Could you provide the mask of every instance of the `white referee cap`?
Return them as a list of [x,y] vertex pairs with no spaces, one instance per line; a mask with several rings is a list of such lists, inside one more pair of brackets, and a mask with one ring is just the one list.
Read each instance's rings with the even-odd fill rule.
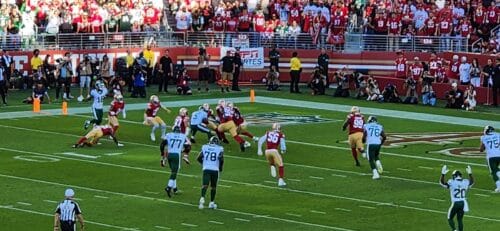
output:
[[73,189],[69,188],[65,190],[65,197],[73,197],[74,195],[75,194]]

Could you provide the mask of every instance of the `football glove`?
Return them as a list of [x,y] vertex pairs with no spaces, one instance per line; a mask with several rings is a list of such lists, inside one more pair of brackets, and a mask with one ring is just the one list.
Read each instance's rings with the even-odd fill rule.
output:
[[264,155],[263,154],[263,153],[260,149],[257,154],[260,156]]
[[441,174],[442,173],[444,175],[445,175],[450,171],[448,170],[446,165],[445,164],[442,168]]
[[166,158],[164,157],[162,157],[160,162],[161,166],[161,167],[165,167],[166,165]]
[[466,169],[467,174],[471,175],[472,174],[472,170],[470,166],[467,166]]

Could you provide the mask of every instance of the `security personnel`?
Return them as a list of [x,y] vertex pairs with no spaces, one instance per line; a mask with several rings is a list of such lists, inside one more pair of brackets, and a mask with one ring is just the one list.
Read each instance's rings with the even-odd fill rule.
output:
[[68,188],[65,192],[65,199],[57,207],[55,212],[54,223],[54,231],[59,231],[57,230],[66,231],[75,231],[76,229],[75,224],[76,226],[76,219],[77,217],[80,224],[81,230],[84,230],[84,222],[80,207],[73,199],[74,195],[73,189]]
[[324,48],[321,49],[321,53],[318,57],[317,63],[320,68],[321,75],[328,76],[328,71],[329,57],[326,53],[326,49]]
[[273,45],[273,47],[271,51],[269,53],[270,67],[273,66],[274,66],[277,68],[275,69],[278,73],[279,71],[279,61],[280,55],[279,51],[276,50],[276,45]]
[[298,53],[297,52],[293,52],[292,57],[290,60],[290,77],[291,75],[290,92],[293,93],[301,93],[299,90],[298,83],[299,85],[301,71],[302,69],[300,59],[296,56],[298,56]]
[[240,55],[239,48],[236,48],[236,50],[234,58],[234,62],[235,68],[233,76],[232,85],[232,90],[235,91],[241,91],[239,88],[238,84],[239,80],[240,71],[243,66],[242,59]]

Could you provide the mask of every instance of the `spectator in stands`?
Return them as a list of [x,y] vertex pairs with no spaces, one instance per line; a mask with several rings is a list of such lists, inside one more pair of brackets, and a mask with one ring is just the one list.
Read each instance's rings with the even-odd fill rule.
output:
[[465,97],[463,108],[468,111],[471,110],[471,111],[475,110],[476,104],[477,106],[476,95],[476,91],[474,86],[473,85],[469,85],[464,94],[464,99]]
[[301,31],[301,29],[297,21],[293,21],[291,25],[288,30],[289,30],[288,42],[286,43],[290,44],[288,45],[293,44],[292,48],[296,48],[298,36],[300,35]]
[[104,26],[105,30],[103,30],[107,33],[115,33],[119,32],[119,15],[114,15],[112,16],[104,22]]
[[183,32],[187,31],[191,29],[192,20],[191,13],[187,11],[187,10],[186,6],[182,6],[180,11],[177,12],[175,16],[176,22],[176,30],[182,32]]
[[399,48],[399,42],[402,28],[402,24],[400,18],[395,14],[397,13],[393,12],[392,11],[391,16],[387,22],[388,30],[388,41],[389,51],[398,50]]
[[482,71],[481,74],[483,78],[483,81],[482,86],[484,87],[488,87],[492,86],[492,83],[493,77],[495,73],[495,66],[492,59],[488,59],[487,61],[487,65],[484,66]]
[[275,91],[280,90],[279,87],[280,87],[279,76],[279,72],[276,71],[276,67],[272,65],[271,66],[269,72],[267,73],[265,78],[264,79],[265,84],[266,84],[268,92],[269,91]]
[[480,80],[481,71],[481,67],[477,58],[474,58],[471,65],[470,76],[471,76],[470,81],[471,85],[472,85],[475,87],[479,87],[481,83]]
[[461,60],[459,67],[459,73],[460,85],[468,85],[470,84],[471,66],[467,61],[467,59],[464,55],[463,57],[462,55]]
[[464,95],[463,91],[458,88],[458,84],[455,82],[451,84],[452,89],[447,92],[445,97],[447,101],[446,108],[454,108],[458,109],[462,108],[462,107],[464,100]]

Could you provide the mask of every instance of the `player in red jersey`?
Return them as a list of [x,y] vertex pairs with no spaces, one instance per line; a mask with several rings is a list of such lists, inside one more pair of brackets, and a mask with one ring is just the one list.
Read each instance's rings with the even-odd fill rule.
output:
[[239,108],[235,107],[234,108],[234,115],[233,120],[237,127],[237,133],[248,137],[254,141],[258,141],[258,138],[248,131],[247,127],[247,123],[245,123],[244,117],[243,117]]
[[160,108],[168,112],[166,113],[170,113],[170,110],[167,108],[162,106],[159,99],[157,95],[153,95],[150,97],[150,101],[147,105],[147,107],[144,114],[144,120],[143,124],[148,126],[152,126],[152,131],[150,135],[150,137],[153,142],[156,140],[155,133],[156,129],[161,128],[161,137],[165,137],[164,136],[166,132],[166,125],[164,121],[157,115]]
[[423,70],[423,66],[418,57],[414,57],[414,61],[413,64],[410,65],[409,70],[410,74],[408,75],[413,77],[412,78],[416,81],[418,81],[422,78],[424,69]]
[[395,76],[396,78],[400,78],[404,79],[406,78],[407,70],[407,59],[403,56],[403,52],[402,51],[398,51],[397,53],[398,57],[395,61],[395,68],[396,66]]
[[96,144],[100,144],[98,142],[101,137],[106,136],[110,136],[118,147],[120,147],[124,146],[123,144],[119,143],[115,136],[115,132],[111,126],[107,125],[99,125],[97,126],[96,126],[84,136],[80,138],[78,142],[72,146],[74,147],[72,148],[77,148],[87,146],[91,147],[92,146]]
[[289,15],[288,24],[291,25],[295,20],[299,25],[301,24],[302,12],[302,7],[296,2],[298,1],[293,1],[292,5],[289,9]]
[[248,32],[250,31],[251,21],[252,18],[250,13],[248,13],[247,9],[243,9],[242,13],[239,16],[237,20],[238,22],[238,31],[243,32]]
[[226,132],[229,132],[234,139],[239,143],[241,152],[244,152],[246,147],[250,147],[250,143],[244,140],[238,135],[237,131],[237,127],[235,123],[234,122],[234,105],[232,102],[228,102],[224,105],[226,106],[221,107],[222,113],[222,118],[220,119],[221,123],[219,124],[217,128],[217,132],[216,132],[219,138],[220,139],[224,139],[226,138],[222,135]]
[[285,135],[281,131],[279,123],[273,123],[271,131],[267,131],[265,135],[260,138],[258,142],[258,154],[259,156],[263,155],[262,148],[262,144],[266,141],[266,146],[265,155],[267,160],[270,165],[271,171],[271,176],[276,178],[276,167],[278,167],[279,176],[278,181],[278,186],[283,187],[287,185],[283,179],[284,177],[284,166],[282,157],[279,152],[277,148],[281,149],[281,153],[284,154],[286,151]]
[[[190,127],[190,118],[188,114],[188,109],[182,107],[179,111],[179,115],[175,118],[173,127],[178,127],[180,128],[180,132],[185,134],[187,136],[185,137],[190,137],[191,128]],[[190,164],[189,158],[189,154],[191,150],[191,143],[189,139],[186,139],[182,153],[183,154],[182,159],[187,163],[185,164]]]
[[352,151],[352,155],[356,163],[356,166],[360,166],[358,158],[358,151],[364,155],[365,155],[364,150],[364,146],[362,141],[363,135],[364,118],[360,111],[360,109],[356,106],[352,106],[350,115],[348,114],[347,118],[343,125],[342,129],[344,132],[348,126],[349,128],[349,132],[348,141]]
[[497,25],[500,23],[500,9],[496,6],[496,2],[495,1],[491,1],[491,5],[488,7],[487,11],[487,15],[486,22],[489,26],[490,29],[492,29]]
[[123,100],[123,96],[120,94],[115,94],[114,99],[111,103],[108,114],[108,123],[113,129],[116,135],[116,133],[119,127],[118,116],[118,115],[121,111],[124,120],[126,118],[125,103]]

